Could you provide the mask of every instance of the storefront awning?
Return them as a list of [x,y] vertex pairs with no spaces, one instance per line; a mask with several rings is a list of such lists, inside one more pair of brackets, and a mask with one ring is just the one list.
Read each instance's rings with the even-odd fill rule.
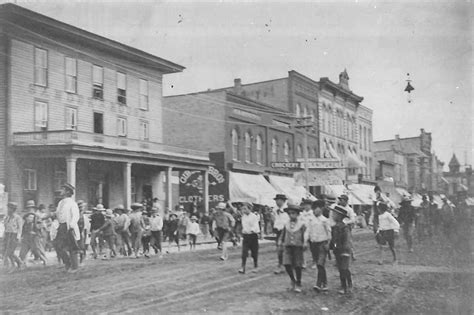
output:
[[402,188],[396,188],[396,190],[398,193],[399,194],[400,194],[402,198],[405,197],[409,197],[411,196],[409,192],[406,189]]
[[329,147],[329,152],[331,156],[331,157],[336,159],[341,160],[341,159],[334,148],[333,145],[330,144]]
[[422,201],[422,196],[420,194],[416,193],[412,194],[413,201],[412,202],[412,206],[417,207],[419,207],[421,205]]
[[360,200],[361,200],[363,205],[372,205],[374,201],[375,197],[374,190],[374,186],[362,184],[353,184],[348,187],[351,192]]
[[366,166],[366,164],[356,155],[350,151],[346,151],[348,152],[346,159],[346,167],[349,168],[365,168]]
[[245,174],[243,173],[229,172],[229,198],[231,202],[247,202],[270,206],[276,205],[273,199],[278,192],[273,187],[264,177],[263,175]]
[[324,188],[324,193],[327,195],[332,195],[338,197],[344,194],[348,196],[349,198],[349,204],[352,205],[360,205],[364,204],[363,201],[358,199],[353,193],[343,185],[325,185]]
[[293,177],[287,177],[272,175],[270,175],[269,178],[270,183],[278,193],[281,193],[287,195],[289,203],[294,204],[300,204],[303,199],[307,199],[316,200],[316,198],[306,190],[306,188],[302,186],[296,186],[296,183]]

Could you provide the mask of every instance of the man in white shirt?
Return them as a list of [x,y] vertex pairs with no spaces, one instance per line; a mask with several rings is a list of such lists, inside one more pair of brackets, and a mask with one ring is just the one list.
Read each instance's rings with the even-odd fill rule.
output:
[[329,242],[331,238],[331,227],[329,221],[329,219],[322,215],[323,210],[325,206],[325,200],[317,200],[312,204],[313,211],[313,215],[306,224],[305,238],[305,242],[308,242],[312,255],[313,261],[316,265],[318,270],[317,281],[316,285],[313,288],[318,291],[327,291],[327,279],[325,267],[326,256],[327,256],[329,249]]
[[[273,210],[274,220],[273,230],[276,235],[276,241],[278,241],[283,230],[285,225],[289,222],[289,216],[284,210],[286,206],[287,197],[283,194],[277,194],[274,199],[277,207]],[[278,266],[274,273],[276,274],[280,274],[284,272],[282,267],[283,259],[283,247],[277,245],[278,262]]]
[[158,212],[158,208],[153,208],[152,210],[152,214],[150,218],[150,228],[153,242],[152,244],[156,254],[160,251],[160,259],[162,256],[162,238],[163,220],[159,214]]
[[64,263],[67,271],[71,273],[77,272],[78,266],[78,252],[79,248],[77,243],[80,239],[80,235],[78,223],[79,219],[79,209],[77,203],[72,198],[75,188],[71,184],[67,183],[62,186],[61,195],[64,198],[59,202],[56,213],[59,225],[56,238],[58,254]]
[[251,206],[245,202],[241,208],[243,214],[241,219],[243,240],[242,245],[242,266],[238,273],[245,274],[246,262],[248,255],[248,251],[250,250],[253,259],[254,265],[254,273],[257,269],[258,265],[258,251],[259,247],[258,240],[258,236],[260,232],[260,228],[259,224],[260,218],[250,210]]

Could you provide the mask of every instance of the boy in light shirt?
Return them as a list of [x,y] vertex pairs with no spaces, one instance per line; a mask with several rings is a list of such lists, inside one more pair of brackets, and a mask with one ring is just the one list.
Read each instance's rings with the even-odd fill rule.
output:
[[379,264],[382,265],[383,263],[383,249],[382,245],[388,244],[393,256],[393,264],[397,263],[395,247],[395,235],[399,233],[400,225],[398,222],[391,214],[388,210],[388,206],[384,203],[380,203],[378,206],[379,215],[378,216],[378,227],[376,240],[379,245]]
[[242,233],[243,237],[242,248],[242,266],[238,273],[244,274],[246,270],[246,262],[248,255],[249,249],[253,260],[255,269],[252,271],[256,272],[258,265],[258,255],[259,245],[258,241],[260,230],[260,217],[251,211],[251,205],[244,203],[241,208],[243,214],[241,219],[242,223]]
[[189,223],[188,224],[186,230],[188,237],[189,244],[190,248],[190,250],[195,250],[196,246],[197,235],[200,234],[200,228],[198,223],[197,222],[197,218],[196,216],[192,216]]

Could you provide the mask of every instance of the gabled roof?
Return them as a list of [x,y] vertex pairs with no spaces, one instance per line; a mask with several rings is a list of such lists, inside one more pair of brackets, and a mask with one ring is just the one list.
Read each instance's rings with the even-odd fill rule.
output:
[[458,160],[455,154],[454,153],[448,165],[451,167],[452,166],[461,166],[461,165]]

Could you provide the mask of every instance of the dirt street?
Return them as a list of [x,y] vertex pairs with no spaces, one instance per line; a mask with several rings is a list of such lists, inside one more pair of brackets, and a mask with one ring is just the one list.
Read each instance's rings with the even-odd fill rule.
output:
[[[347,313],[358,314],[472,314],[474,310],[472,296],[474,280],[471,245],[467,240],[456,242],[468,247],[460,250],[439,240],[433,241],[417,242],[414,253],[407,253],[404,239],[397,239],[401,262],[394,267],[389,262],[390,253],[386,252],[386,264],[377,265],[377,249],[371,232],[355,233],[354,239],[356,258],[351,267],[355,288],[351,297],[337,295],[339,277],[332,260],[327,265],[330,291],[324,294],[312,291],[316,276],[315,270],[307,269],[303,274],[303,293],[288,292],[289,280],[286,274],[274,275],[276,256],[273,243],[261,245],[260,256],[260,267],[257,273],[250,273],[251,267],[245,275],[236,273],[240,266],[240,248],[231,250],[229,260],[225,262],[218,261],[219,253],[216,249],[208,249],[191,252],[172,253],[161,259],[155,256],[150,259],[118,259],[110,261],[87,260],[85,265],[77,274],[67,274],[54,265],[45,267],[34,266],[20,273],[0,274],[0,312],[25,313],[65,312],[72,313],[200,313],[258,313],[269,314],[292,313],[321,314]],[[250,258],[248,264],[253,265]]]

